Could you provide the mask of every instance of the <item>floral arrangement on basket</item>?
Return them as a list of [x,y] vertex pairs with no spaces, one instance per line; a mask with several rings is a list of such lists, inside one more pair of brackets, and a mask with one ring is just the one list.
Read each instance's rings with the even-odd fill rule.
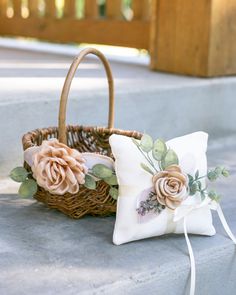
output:
[[81,185],[90,190],[96,190],[98,182],[103,181],[109,186],[109,195],[116,201],[118,196],[117,179],[114,170],[114,162],[112,158],[102,155],[88,152],[82,153],[78,152],[76,149],[72,149],[61,143],[56,139],[44,140],[41,146],[28,148],[24,153],[24,161],[31,167],[31,171],[27,171],[25,167],[16,167],[11,171],[10,176],[14,181],[22,183],[18,192],[21,197],[33,197],[37,192],[39,186],[54,195],[63,195],[67,193],[74,194],[78,194]]

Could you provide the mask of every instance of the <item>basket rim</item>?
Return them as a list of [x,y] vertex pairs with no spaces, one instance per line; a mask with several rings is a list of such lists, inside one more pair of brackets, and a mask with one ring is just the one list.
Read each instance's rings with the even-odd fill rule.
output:
[[[66,130],[67,132],[76,131],[81,131],[90,132],[94,131],[98,132],[112,135],[113,134],[122,135],[135,138],[140,139],[142,135],[142,133],[134,130],[127,130],[115,128],[111,128],[98,126],[74,125],[68,125],[66,126]],[[35,146],[34,140],[37,136],[45,134],[55,133],[56,137],[54,138],[58,138],[58,127],[54,126],[56,127],[50,127],[38,128],[30,131],[26,133],[22,136],[22,140],[23,148],[25,151],[27,148]]]

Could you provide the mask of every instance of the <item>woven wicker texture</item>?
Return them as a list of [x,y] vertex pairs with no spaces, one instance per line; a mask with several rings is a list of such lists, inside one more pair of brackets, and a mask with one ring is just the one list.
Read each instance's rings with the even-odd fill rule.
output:
[[[24,150],[30,147],[41,145],[42,141],[51,138],[58,138],[60,142],[67,144],[69,147],[74,148],[81,152],[93,152],[112,157],[111,151],[109,143],[109,138],[111,134],[120,134],[139,139],[142,134],[135,131],[126,131],[113,128],[114,120],[114,85],[111,70],[108,62],[102,53],[95,49],[91,48],[87,48],[80,53],[74,60],[66,77],[61,96],[59,112],[59,127],[52,127],[35,130],[24,135],[22,141]],[[88,54],[93,54],[100,58],[106,71],[109,89],[109,105],[108,128],[102,127],[76,126],[66,126],[66,110],[68,97],[72,80],[79,65],[83,59]],[[79,218],[87,214],[98,216],[107,216],[116,211],[116,202],[113,198],[109,196],[109,185],[102,181],[97,184],[97,190],[89,190],[81,184],[79,192],[75,194],[55,195],[50,193],[39,187],[35,197],[37,200],[46,204],[51,208],[57,209],[69,216],[73,218]],[[25,167],[29,170],[31,169],[25,162]]]

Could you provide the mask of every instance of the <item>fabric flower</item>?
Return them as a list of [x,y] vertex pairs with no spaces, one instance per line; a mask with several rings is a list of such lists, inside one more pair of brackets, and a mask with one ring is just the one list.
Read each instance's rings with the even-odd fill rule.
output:
[[65,145],[61,143],[56,139],[51,139],[53,140],[44,141],[33,157],[33,163],[31,167],[33,174],[33,176],[36,180],[39,186],[43,187],[46,190],[53,194],[63,195],[68,192],[73,194],[79,192],[79,185],[85,183],[85,174],[87,173],[87,169],[85,165],[84,166],[85,161],[82,156],[81,153],[74,149],[72,149]]
[[161,171],[152,177],[153,182],[156,193],[156,196],[159,203],[169,208],[170,209],[174,210],[180,205],[187,195],[188,177],[183,173],[178,165],[172,165],[168,167],[163,171]]

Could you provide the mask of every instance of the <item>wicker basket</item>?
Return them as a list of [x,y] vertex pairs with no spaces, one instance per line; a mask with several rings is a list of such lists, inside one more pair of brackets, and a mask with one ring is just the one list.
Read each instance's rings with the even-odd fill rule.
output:
[[[67,144],[69,147],[74,148],[81,152],[92,152],[110,156],[112,157],[108,139],[111,134],[120,134],[139,139],[141,134],[134,131],[126,131],[113,128],[114,120],[114,89],[112,73],[108,62],[102,53],[95,49],[91,48],[87,48],[80,53],[74,60],[66,77],[61,96],[59,112],[59,127],[52,127],[35,130],[24,135],[22,141],[24,150],[30,147],[41,145],[42,141],[51,138],[58,138],[60,142]],[[79,65],[83,59],[88,54],[93,54],[100,58],[105,68],[107,76],[109,88],[109,111],[108,128],[102,127],[72,126],[66,126],[66,111],[68,96],[72,80]],[[46,204],[51,208],[55,208],[73,218],[79,218],[87,214],[99,216],[106,216],[116,211],[116,202],[113,198],[109,196],[109,187],[105,182],[100,181],[97,186],[97,190],[90,190],[81,185],[79,192],[75,194],[56,195],[52,194],[40,187],[39,187],[35,197],[37,200]],[[30,168],[25,162],[25,167],[30,171]]]

